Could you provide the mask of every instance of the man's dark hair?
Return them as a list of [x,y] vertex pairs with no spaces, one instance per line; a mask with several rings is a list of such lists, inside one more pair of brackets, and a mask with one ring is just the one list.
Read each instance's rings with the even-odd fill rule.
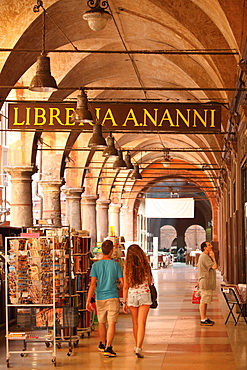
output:
[[110,240],[106,240],[102,243],[102,247],[101,245],[103,255],[108,255],[113,248],[113,242]]
[[203,253],[204,250],[207,246],[206,242],[205,241],[201,243],[201,250]]

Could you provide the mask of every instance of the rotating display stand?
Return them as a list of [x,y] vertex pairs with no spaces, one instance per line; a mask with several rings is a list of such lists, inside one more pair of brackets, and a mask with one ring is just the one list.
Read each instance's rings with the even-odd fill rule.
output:
[[[15,354],[25,356],[31,353],[46,353],[51,352],[52,362],[56,367],[56,348],[61,348],[62,343],[67,343],[69,347],[67,355],[70,356],[73,347],[77,347],[79,342],[77,331],[83,336],[86,331],[89,336],[93,326],[93,320],[85,308],[86,297],[89,280],[89,268],[90,238],[76,235],[63,235],[57,236],[53,230],[49,229],[44,237],[40,237],[39,233],[22,234],[30,236],[12,237],[6,238],[5,250],[6,291],[6,363],[9,368],[10,355]],[[9,332],[9,310],[16,309],[17,325],[17,330]],[[44,342],[47,350],[28,351],[28,343],[40,344]],[[24,342],[23,347],[16,349],[21,346],[20,341]],[[11,349],[12,345],[15,349]]]
[[[19,353],[22,357],[30,353],[51,353],[52,361],[56,367],[56,318],[58,314],[55,307],[56,289],[55,283],[56,277],[54,243],[54,238],[42,237],[32,237],[28,238],[24,237],[7,237],[5,246],[6,296],[6,363],[9,368],[10,355]],[[14,308],[16,309],[17,319],[17,330],[13,332],[9,332],[9,310]],[[52,343],[51,350],[27,350],[27,343],[31,341],[34,344],[47,343]],[[15,342],[15,346],[20,347],[20,341],[23,342],[23,349],[11,349],[9,344]],[[40,332],[40,329],[52,330],[49,336],[44,330]],[[29,328],[29,331],[20,331],[19,328]]]

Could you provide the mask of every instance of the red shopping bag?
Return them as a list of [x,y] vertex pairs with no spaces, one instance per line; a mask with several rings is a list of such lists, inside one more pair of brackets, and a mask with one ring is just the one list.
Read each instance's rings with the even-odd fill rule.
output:
[[200,304],[201,296],[200,290],[198,289],[196,290],[194,290],[192,296],[192,303],[195,304]]

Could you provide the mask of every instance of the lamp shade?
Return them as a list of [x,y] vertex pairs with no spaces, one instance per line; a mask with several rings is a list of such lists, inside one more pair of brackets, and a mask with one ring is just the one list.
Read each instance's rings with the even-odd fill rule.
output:
[[56,82],[54,78],[51,74],[50,67],[50,58],[44,55],[40,55],[37,59],[37,65],[36,74],[33,78],[30,84],[29,89],[29,90],[37,92],[52,92],[57,90],[58,88]]
[[127,167],[125,161],[123,160],[122,151],[120,150],[118,150],[118,156],[113,164],[113,169],[126,169]]
[[134,169],[134,167],[132,163],[131,162],[131,157],[129,153],[128,152],[125,156],[125,160],[124,158],[127,168],[127,169],[132,170]]
[[107,147],[104,149],[103,153],[103,157],[114,157],[118,156],[118,151],[115,147],[114,142],[114,137],[110,134],[111,135],[106,138]]
[[90,28],[94,31],[100,31],[104,29],[108,20],[110,20],[112,17],[110,13],[101,8],[98,8],[97,6],[97,10],[90,10],[86,12],[83,16],[83,19],[88,21],[88,24]]
[[91,113],[88,108],[87,94],[86,96],[86,94],[82,89],[81,92],[77,97],[77,105],[75,110],[72,115],[71,120],[71,122],[81,123],[80,122],[84,123],[88,123],[93,122],[93,118]]
[[93,134],[88,143],[88,147],[92,148],[93,149],[98,149],[106,147],[106,142],[103,136],[102,135],[102,126],[99,124],[95,124],[93,127]]
[[138,164],[134,164],[134,170],[132,174],[131,179],[135,180],[142,179],[142,177],[140,173],[139,172],[139,166]]
[[166,147],[163,151],[164,155],[164,160],[162,162],[163,167],[168,167],[170,165],[171,161],[171,157],[169,153],[171,151],[167,148]]

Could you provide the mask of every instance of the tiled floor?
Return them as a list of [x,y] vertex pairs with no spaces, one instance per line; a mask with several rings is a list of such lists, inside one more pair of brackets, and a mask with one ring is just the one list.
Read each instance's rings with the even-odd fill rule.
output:
[[[196,278],[196,271],[194,267],[178,263],[170,267],[153,271],[154,277],[159,294],[159,304],[158,309],[150,310],[147,325],[145,341],[143,348],[145,359],[137,359],[133,352],[133,340],[130,316],[121,313],[117,326],[117,331],[114,342],[114,349],[117,353],[117,358],[107,358],[97,351],[98,339],[97,330],[93,331],[89,338],[86,334],[80,341],[78,348],[73,349],[71,356],[67,356],[68,348],[64,343],[61,349],[57,349],[56,362],[56,368],[93,370],[102,369],[136,370],[167,369],[178,370],[182,369],[191,370],[247,370],[247,327],[242,318],[238,325],[234,326],[232,322],[224,323],[228,310],[219,289],[215,292],[214,301],[209,307],[208,316],[217,323],[212,327],[200,327],[198,306],[191,303],[191,297]],[[10,367],[17,370],[40,369],[49,370],[54,368],[50,353],[37,353],[23,357],[16,355],[10,355]],[[6,369],[6,357],[4,341],[4,334],[2,331],[0,345],[0,369]],[[218,288],[222,280],[218,272]],[[43,344],[35,348],[44,350],[45,345]]]

